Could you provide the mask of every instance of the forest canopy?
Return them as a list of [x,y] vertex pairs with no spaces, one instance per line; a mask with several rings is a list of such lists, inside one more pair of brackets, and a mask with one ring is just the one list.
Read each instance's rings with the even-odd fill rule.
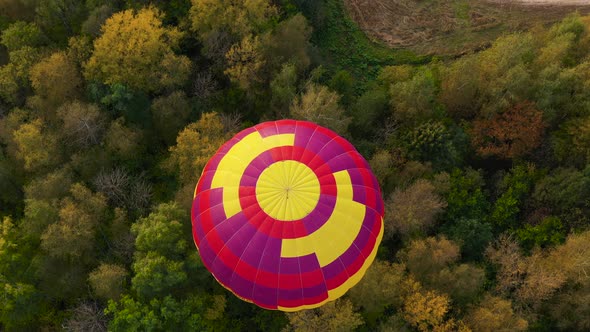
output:
[[[347,15],[340,0],[174,0],[170,1],[118,0],[0,0],[0,330],[143,331],[195,330],[220,331],[584,331],[590,330],[590,166],[590,18],[574,13],[552,24],[504,35],[480,50],[454,56],[432,56],[384,48],[367,39]],[[385,204],[385,234],[376,259],[360,283],[340,299],[316,309],[292,313],[265,310],[239,300],[216,282],[201,262],[192,240],[190,214],[195,185],[207,161],[226,140],[242,129],[264,121],[288,118],[313,121],[346,137],[369,162],[379,182]]]

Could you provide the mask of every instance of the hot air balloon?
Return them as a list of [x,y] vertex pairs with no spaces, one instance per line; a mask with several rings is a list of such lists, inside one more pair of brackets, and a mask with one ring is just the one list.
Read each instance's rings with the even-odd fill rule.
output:
[[330,130],[307,121],[282,120],[262,123],[242,131],[222,146],[206,165],[196,187],[191,214],[194,240],[204,265],[223,286],[242,299],[267,309],[294,311],[318,307],[343,295],[360,280],[374,259],[383,234],[383,201],[378,183],[365,160],[348,141]]

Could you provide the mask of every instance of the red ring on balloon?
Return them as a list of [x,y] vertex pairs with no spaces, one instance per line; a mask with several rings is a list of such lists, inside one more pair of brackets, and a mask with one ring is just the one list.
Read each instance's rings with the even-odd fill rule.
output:
[[[240,183],[239,195],[242,211],[252,225],[262,232],[275,238],[284,239],[290,239],[308,236],[320,228],[330,217],[335,206],[335,198],[337,194],[337,186],[331,171],[319,156],[312,152],[296,146],[283,146],[267,150],[259,155],[247,166]],[[261,207],[256,196],[256,183],[264,167],[268,167],[274,163],[289,160],[293,160],[302,163],[310,168],[316,176],[320,184],[320,196],[314,209],[305,217],[297,220],[289,221],[278,220],[267,214]],[[274,222],[288,223],[287,227],[273,227],[269,225],[261,227],[263,223],[276,223]]]

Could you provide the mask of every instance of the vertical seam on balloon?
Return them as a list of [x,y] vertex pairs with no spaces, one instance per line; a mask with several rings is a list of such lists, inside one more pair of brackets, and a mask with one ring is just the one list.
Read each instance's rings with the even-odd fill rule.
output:
[[[268,235],[262,232],[257,228],[256,231],[261,233],[265,235],[266,241],[264,245],[264,247],[261,253],[261,258],[259,261],[258,266],[256,270],[256,275],[253,282],[253,286],[250,298],[253,302],[255,302],[254,295],[256,288],[258,285],[258,277],[261,271],[261,267],[264,255],[268,246],[269,242],[272,241],[271,237]],[[257,215],[262,212],[264,211],[258,211]],[[274,224],[271,226],[274,227]],[[265,221],[262,222],[266,222],[266,219]],[[278,307],[278,302],[277,305]]]

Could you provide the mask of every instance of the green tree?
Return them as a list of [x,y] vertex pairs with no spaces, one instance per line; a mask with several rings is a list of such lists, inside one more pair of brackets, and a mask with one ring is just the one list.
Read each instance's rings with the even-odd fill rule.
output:
[[132,225],[131,230],[136,236],[136,240],[135,245],[137,250],[143,252],[154,252],[170,258],[176,257],[177,258],[181,256],[187,248],[185,237],[184,221],[188,219],[186,213],[174,203],[159,204],[155,210],[147,218],[142,218],[137,222]]
[[559,329],[565,331],[584,331],[590,329],[590,304],[589,300],[590,296],[590,283],[586,282],[581,285],[573,285],[567,288],[567,290],[555,296],[550,302],[548,306],[549,310],[549,314]]
[[41,46],[45,43],[45,37],[39,28],[35,23],[29,23],[21,21],[14,22],[9,27],[2,31],[1,38],[1,43],[10,51],[14,51],[22,48],[26,46],[35,48]]
[[109,330],[116,331],[182,331],[189,330],[193,331],[206,329],[202,318],[199,313],[205,311],[206,304],[199,298],[194,296],[184,301],[179,301],[168,295],[162,298],[153,299],[149,302],[137,301],[125,294],[119,303],[110,300],[106,312],[114,316],[109,325]]
[[297,73],[295,65],[288,63],[283,65],[279,72],[270,83],[271,97],[270,105],[276,115],[282,117],[286,117],[289,113],[289,107],[296,95],[297,91]]
[[171,145],[174,143],[179,131],[187,125],[192,114],[192,107],[189,100],[183,91],[175,91],[166,96],[160,97],[154,100],[151,106],[152,116],[152,120],[159,136],[162,138],[167,145]]
[[547,217],[541,221],[538,225],[532,225],[528,224],[521,228],[516,230],[516,234],[523,248],[529,250],[534,247],[538,246],[543,248],[560,244],[565,241],[565,229],[559,217]]
[[188,281],[188,277],[184,269],[184,262],[171,260],[155,252],[148,252],[147,255],[143,255],[135,260],[133,267],[134,275],[131,281],[131,289],[136,292],[138,296],[147,300],[157,297],[172,293],[177,293]]
[[58,221],[59,217],[59,209],[52,204],[44,200],[26,199],[25,202],[25,214],[21,223],[21,227],[24,233],[33,237],[34,238],[39,238],[40,236],[48,226]]
[[490,221],[497,227],[501,229],[513,228],[518,228],[519,222],[518,218],[524,201],[529,194],[535,181],[538,177],[538,172],[535,170],[534,165],[520,165],[511,169],[510,173],[505,176],[500,184],[500,188],[503,192],[495,202],[490,217]]
[[473,260],[479,260],[487,246],[493,240],[492,226],[489,222],[472,219],[459,218],[461,219],[451,221],[446,225],[444,231],[447,236],[461,247],[461,256],[466,259]]
[[29,70],[39,59],[39,52],[37,49],[27,46],[25,46],[17,50],[11,51],[9,54],[10,63],[0,67],[0,98],[9,103],[17,105],[22,103],[24,98],[25,89],[29,87]]
[[41,300],[42,296],[33,285],[22,283],[8,283],[4,281],[2,276],[0,276],[0,302],[0,321],[5,329],[11,330],[34,329],[36,319],[38,319],[42,309],[42,304]]
[[587,198],[590,193],[590,178],[586,176],[586,172],[581,172],[573,168],[560,168],[554,170],[547,176],[541,179],[536,184],[532,196],[539,206],[543,206],[548,207],[557,212],[562,212],[572,208],[585,206]]
[[125,287],[125,280],[128,274],[125,268],[119,265],[102,263],[100,266],[90,273],[89,278],[89,282],[96,295],[100,298],[107,300],[118,300],[124,291]]
[[402,143],[408,156],[413,159],[423,161],[431,161],[437,169],[447,169],[460,165],[469,143],[466,135],[460,128],[454,125],[448,125],[442,122],[436,121],[428,121],[416,127],[415,127],[402,137]]
[[393,158],[392,154],[388,151],[384,150],[378,150],[372,157],[369,161],[370,166],[373,173],[376,177],[383,191],[388,179],[393,173]]
[[482,174],[478,171],[469,168],[463,171],[456,169],[451,173],[450,180],[450,188],[443,194],[444,198],[447,203],[444,219],[449,221],[458,220],[462,218],[482,220],[487,220],[488,215],[489,203],[483,189],[483,181]]
[[473,118],[478,112],[482,102],[478,100],[478,93],[481,88],[478,81],[479,69],[476,56],[466,56],[454,62],[449,66],[444,68],[441,83],[441,88],[439,96],[440,101],[446,108],[447,113],[452,117],[457,119],[466,118]]
[[69,36],[73,35],[79,32],[80,26],[86,15],[86,8],[83,2],[72,0],[47,0],[38,2],[35,12],[36,14],[36,20],[43,29],[48,35],[52,39],[59,42],[65,42]]
[[27,239],[23,240],[22,236],[10,217],[3,217],[0,223],[0,283],[11,281],[22,281],[24,275],[26,277],[26,271],[30,264],[29,257],[31,246]]
[[453,301],[453,304],[461,308],[464,308],[476,299],[482,290],[486,279],[484,269],[475,266],[470,264],[461,264],[455,266],[444,268],[430,281],[426,283],[437,290],[449,295]]
[[81,31],[95,38],[99,36],[101,31],[101,27],[109,17],[113,15],[114,9],[108,4],[104,4],[100,6],[93,9],[89,14],[87,19],[83,23],[81,27]]
[[43,200],[49,202],[61,199],[68,195],[70,189],[73,182],[72,173],[70,167],[63,167],[38,178],[32,179],[24,188],[26,199]]
[[344,110],[339,106],[340,97],[338,94],[330,90],[325,86],[310,83],[303,94],[293,102],[290,108],[291,115],[295,118],[314,122],[320,125],[328,128],[342,135],[348,134],[348,126],[351,122],[351,118],[345,115]]
[[280,22],[268,37],[264,39],[264,58],[267,59],[270,73],[278,72],[284,64],[291,64],[295,66],[298,74],[305,72],[308,68],[311,62],[308,52],[310,46],[311,28],[308,24],[304,16],[299,13],[287,19]]
[[478,96],[478,102],[481,106],[480,115],[489,116],[506,109],[515,103],[521,102],[530,99],[534,82],[527,68],[528,64],[534,59],[535,45],[531,33],[522,33],[504,36],[497,39],[492,46],[478,55],[478,68],[475,72],[470,70],[465,73],[475,73],[478,79],[481,92]]
[[[187,81],[191,63],[187,57],[175,55],[174,51],[178,46],[182,34],[178,29],[162,26],[162,14],[157,10],[151,7],[142,9],[136,13],[131,10],[116,13],[106,21],[102,28],[102,35],[94,41],[94,51],[91,57],[85,65],[85,77],[90,80],[96,80],[108,84],[122,83],[134,89],[147,92],[161,91],[163,89],[181,86]],[[134,45],[130,49],[129,45]]]
[[370,138],[374,137],[379,133],[374,130],[384,123],[387,116],[390,112],[389,97],[387,90],[381,87],[376,87],[365,92],[353,103],[351,115],[353,119],[350,126],[351,134],[356,137],[361,137]]
[[437,88],[433,71],[424,67],[416,73],[410,80],[395,83],[391,85],[389,91],[391,98],[390,102],[393,109],[393,117],[402,123],[410,126],[428,119],[433,118],[438,107],[436,102]]
[[400,307],[402,299],[402,292],[399,286],[405,276],[405,266],[398,264],[392,264],[388,262],[379,260],[375,260],[360,282],[349,291],[349,295],[353,303],[358,306],[368,313],[370,317],[377,318],[382,314],[387,307]]

